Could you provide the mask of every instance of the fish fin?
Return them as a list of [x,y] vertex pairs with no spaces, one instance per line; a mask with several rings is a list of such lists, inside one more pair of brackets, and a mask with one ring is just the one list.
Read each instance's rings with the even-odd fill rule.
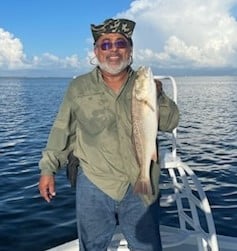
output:
[[145,100],[143,100],[143,103],[149,107],[154,113],[155,111],[155,109],[149,101]]
[[153,193],[152,187],[151,184],[150,179],[147,179],[139,177],[135,185],[134,190],[137,193],[141,194],[152,195]]

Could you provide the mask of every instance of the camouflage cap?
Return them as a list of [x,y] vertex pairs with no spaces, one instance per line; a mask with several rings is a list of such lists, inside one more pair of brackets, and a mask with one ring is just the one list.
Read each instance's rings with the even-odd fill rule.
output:
[[123,35],[128,39],[131,40],[131,37],[136,23],[133,21],[126,19],[106,19],[102,24],[98,25],[91,24],[91,29],[94,40],[96,42],[101,35],[108,33],[119,33]]

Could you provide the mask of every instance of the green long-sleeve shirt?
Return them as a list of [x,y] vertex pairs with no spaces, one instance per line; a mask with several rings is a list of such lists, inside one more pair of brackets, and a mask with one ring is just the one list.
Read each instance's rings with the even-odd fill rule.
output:
[[[126,192],[129,184],[134,185],[138,177],[140,171],[136,160],[132,138],[131,104],[133,83],[136,76],[136,72],[130,68],[129,71],[129,76],[119,93],[115,93],[105,84],[98,68],[95,68],[92,72],[78,77],[71,82],[62,103],[55,121],[51,130],[46,148],[40,161],[41,175],[51,175],[66,163],[69,152],[73,150],[75,155],[80,161],[80,165],[87,177],[99,188],[115,200],[121,200]],[[166,131],[170,131],[177,126],[178,120],[178,110],[175,104],[163,94],[159,99],[160,119],[160,130]],[[144,197],[146,202],[150,203],[156,198],[158,191],[159,165],[153,165],[152,169],[155,192],[154,196],[148,198]]]

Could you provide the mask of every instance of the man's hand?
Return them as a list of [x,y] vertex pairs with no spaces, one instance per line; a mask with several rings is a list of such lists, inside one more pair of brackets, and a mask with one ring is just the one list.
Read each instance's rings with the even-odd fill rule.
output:
[[55,190],[55,179],[53,175],[43,175],[40,177],[39,184],[39,190],[42,197],[48,202],[50,202],[52,198],[56,195]]

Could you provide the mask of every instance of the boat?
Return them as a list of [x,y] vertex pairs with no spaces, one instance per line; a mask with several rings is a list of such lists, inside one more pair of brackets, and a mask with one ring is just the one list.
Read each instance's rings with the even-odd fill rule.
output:
[[[171,138],[171,150],[159,148],[160,156],[160,162],[162,177],[164,177],[160,185],[161,195],[161,207],[172,207],[173,213],[177,213],[178,222],[177,226],[173,226],[161,225],[160,228],[163,251],[237,251],[237,237],[217,235],[210,205],[207,197],[197,176],[191,168],[185,163],[181,159],[177,154],[177,148],[176,144],[177,136],[177,127],[172,131]],[[129,251],[127,244],[127,242],[122,234],[118,225],[110,245],[107,251]],[[46,250],[49,251],[78,251],[79,249],[78,240],[77,239]],[[175,79],[171,76],[155,76],[153,77],[161,81],[166,80],[172,84],[173,95],[173,99],[177,104],[177,85]]]

